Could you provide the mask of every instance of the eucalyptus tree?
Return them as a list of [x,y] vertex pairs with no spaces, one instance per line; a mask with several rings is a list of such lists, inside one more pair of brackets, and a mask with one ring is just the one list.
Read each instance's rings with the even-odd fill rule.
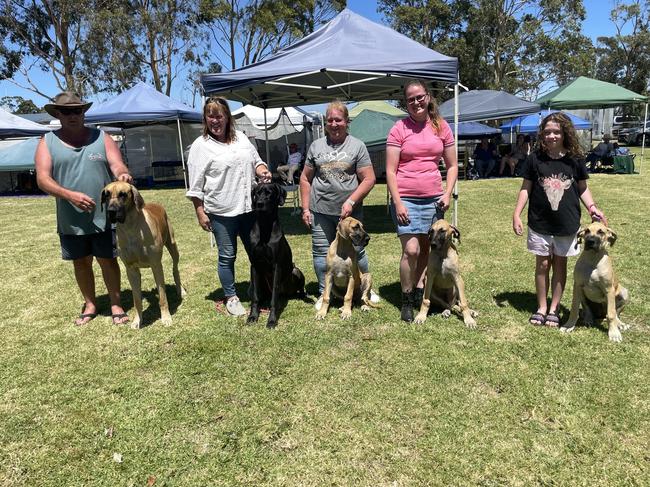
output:
[[560,82],[575,76],[588,73],[593,68],[591,40],[581,34],[581,24],[585,17],[585,10],[582,0],[378,0],[378,8],[388,22],[398,31],[442,53],[459,57],[461,81],[472,89],[500,89],[533,97],[544,82],[551,81]]

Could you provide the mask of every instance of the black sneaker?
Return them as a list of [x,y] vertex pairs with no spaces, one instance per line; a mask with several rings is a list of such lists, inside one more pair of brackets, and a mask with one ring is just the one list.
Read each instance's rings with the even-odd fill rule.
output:
[[412,322],[414,317],[413,314],[413,292],[412,291],[408,292],[402,292],[401,320],[407,322]]

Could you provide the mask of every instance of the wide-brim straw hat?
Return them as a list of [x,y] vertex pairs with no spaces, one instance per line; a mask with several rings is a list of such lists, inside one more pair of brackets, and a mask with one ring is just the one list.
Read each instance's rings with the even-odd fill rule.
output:
[[44,110],[51,115],[58,118],[57,110],[60,108],[74,108],[81,107],[84,113],[89,109],[93,102],[84,102],[77,93],[66,91],[61,93],[60,93],[54,97],[52,103],[47,104],[44,106]]

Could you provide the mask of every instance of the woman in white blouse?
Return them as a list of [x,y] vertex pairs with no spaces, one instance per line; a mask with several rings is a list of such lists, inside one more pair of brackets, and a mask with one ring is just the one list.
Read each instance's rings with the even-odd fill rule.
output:
[[238,234],[248,254],[250,246],[250,232],[254,219],[251,200],[251,187],[256,175],[265,182],[270,181],[271,175],[266,164],[260,158],[255,148],[244,133],[236,130],[227,101],[220,97],[211,97],[206,100],[203,111],[203,135],[197,138],[191,146],[188,159],[189,189],[185,195],[193,201],[199,225],[205,230],[213,232],[218,248],[218,275],[225,295],[227,311],[232,315],[239,316],[247,314],[236,294],[234,268],[237,251],[237,236]]

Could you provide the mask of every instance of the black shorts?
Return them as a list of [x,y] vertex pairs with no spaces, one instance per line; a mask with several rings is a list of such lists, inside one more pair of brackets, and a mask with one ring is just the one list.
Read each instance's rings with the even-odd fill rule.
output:
[[59,234],[63,260],[74,260],[86,257],[90,255],[101,258],[113,258],[117,257],[116,237],[116,233],[114,229],[110,229],[104,232],[87,235],[65,235]]

